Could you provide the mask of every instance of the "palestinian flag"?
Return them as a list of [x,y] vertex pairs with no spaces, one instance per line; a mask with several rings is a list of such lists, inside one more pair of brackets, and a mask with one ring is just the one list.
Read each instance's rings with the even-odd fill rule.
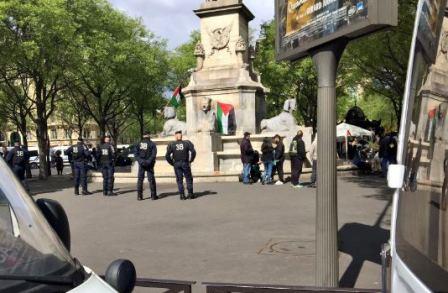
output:
[[184,97],[185,98],[182,93],[182,89],[180,86],[176,88],[170,101],[170,105],[175,108],[177,108],[181,105],[181,101]]
[[218,126],[218,130],[221,134],[225,134],[225,135],[229,134],[229,118],[231,113],[234,109],[233,105],[221,103],[219,101],[217,104],[217,114]]

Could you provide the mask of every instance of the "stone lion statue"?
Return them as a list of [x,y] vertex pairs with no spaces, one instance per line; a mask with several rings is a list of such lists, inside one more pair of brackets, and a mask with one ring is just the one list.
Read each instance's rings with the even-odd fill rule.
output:
[[277,116],[270,119],[265,119],[261,121],[261,131],[264,132],[276,132],[274,133],[294,131],[298,128],[297,122],[294,116],[293,117],[293,112],[297,110],[296,99],[289,99],[284,103],[283,112]]
[[200,105],[201,111],[198,112],[198,124],[197,131],[200,132],[214,132],[216,129],[216,116],[215,112],[212,108],[212,100],[209,98],[202,98]]
[[165,108],[164,106],[163,114],[166,121],[163,128],[163,132],[161,134],[162,137],[172,136],[174,135],[176,131],[182,131],[183,134],[186,134],[186,130],[187,128],[186,123],[177,119],[177,115],[175,107],[167,106]]

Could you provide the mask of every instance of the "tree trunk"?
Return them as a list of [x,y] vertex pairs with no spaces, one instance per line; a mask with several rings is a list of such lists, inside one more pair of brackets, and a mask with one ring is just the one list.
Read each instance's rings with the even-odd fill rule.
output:
[[[24,147],[27,149],[28,149],[28,144],[27,131],[27,127],[26,118],[20,123],[20,127],[19,127],[21,135],[22,135],[23,142],[22,142]],[[32,176],[31,169],[29,164],[27,164],[26,167],[26,178],[30,179]]]
[[100,137],[104,137],[106,133],[107,126],[107,122],[103,119],[101,119],[98,124],[100,132]]
[[39,179],[43,179],[44,180],[48,178],[49,174],[48,169],[49,171],[49,166],[47,158],[48,158],[49,153],[49,149],[48,128],[47,123],[44,119],[40,118],[42,119],[38,119],[37,128],[36,132],[37,136],[39,151],[39,162],[40,160],[39,169]]
[[145,131],[144,128],[145,127],[144,122],[144,117],[143,113],[139,113],[138,118],[139,128],[140,134],[140,138],[143,137],[144,131]]

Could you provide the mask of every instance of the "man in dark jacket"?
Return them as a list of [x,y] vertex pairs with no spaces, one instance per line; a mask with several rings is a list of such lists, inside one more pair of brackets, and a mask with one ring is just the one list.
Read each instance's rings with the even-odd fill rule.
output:
[[79,186],[82,185],[82,195],[91,195],[87,188],[87,172],[86,163],[89,158],[91,154],[88,148],[84,143],[83,138],[79,137],[76,145],[71,146],[70,148],[65,151],[66,155],[72,158],[73,162],[74,171],[75,191],[74,190],[75,195],[79,195]]
[[394,164],[396,163],[397,151],[397,142],[393,134],[388,134],[380,141],[380,145],[379,156],[381,160],[382,176],[383,177],[387,177],[388,169],[390,164]]
[[278,173],[279,180],[276,184],[276,185],[280,185],[284,184],[284,171],[283,167],[285,159],[285,147],[283,143],[282,138],[279,134],[274,137],[275,148],[274,153],[274,158],[275,162],[273,172],[273,176],[275,176],[275,173]]
[[304,187],[300,184],[300,178],[302,171],[304,161],[306,158],[306,151],[305,144],[303,140],[303,132],[299,130],[297,134],[293,139],[290,146],[291,168],[291,183],[294,188],[300,188]]
[[139,201],[143,200],[143,183],[145,176],[146,172],[149,183],[151,192],[151,200],[158,200],[156,185],[155,175],[154,171],[154,167],[156,162],[157,152],[157,147],[155,143],[151,141],[149,132],[145,132],[142,141],[137,145],[136,154],[136,159],[139,165],[138,178],[137,187],[138,199]]
[[24,148],[20,146],[20,142],[16,141],[14,147],[12,150],[8,152],[6,159],[6,161],[10,163],[13,171],[14,173],[21,182],[25,184],[25,170],[27,163],[29,159],[29,155],[28,151]]
[[262,155],[261,159],[264,165],[265,170],[264,177],[262,183],[265,184],[271,184],[272,182],[272,172],[274,165],[274,148],[272,144],[272,142],[270,138],[265,138],[261,147]]
[[[175,133],[176,141],[169,144],[167,148],[167,152],[165,157],[168,163],[174,167],[175,174],[179,192],[181,200],[194,199],[195,197],[193,190],[193,176],[191,170],[191,165],[194,161],[196,157],[196,151],[193,144],[189,140],[184,141],[182,137],[182,130]],[[185,197],[184,183],[183,179],[185,177],[187,185],[188,197]]]
[[113,191],[114,187],[114,179],[116,152],[114,147],[111,143],[111,137],[107,135],[104,138],[104,143],[98,146],[98,152],[95,148],[96,160],[101,168],[103,177],[103,196],[117,196]]
[[241,160],[243,164],[243,183],[246,184],[250,184],[250,178],[251,164],[253,157],[254,151],[250,141],[250,134],[251,133],[248,132],[244,133],[244,137],[240,145],[241,159]]

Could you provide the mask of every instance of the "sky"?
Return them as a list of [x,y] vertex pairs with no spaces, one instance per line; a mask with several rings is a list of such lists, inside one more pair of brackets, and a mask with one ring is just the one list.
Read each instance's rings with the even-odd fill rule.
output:
[[[198,9],[204,0],[109,0],[115,7],[129,15],[129,16],[141,18],[148,29],[160,37],[167,40],[169,49],[173,49],[187,41],[191,32],[196,29],[199,29],[199,19],[193,12],[194,9]],[[249,25],[258,31],[261,23],[271,20],[274,16],[274,0],[244,0],[244,4],[252,11],[256,18]]]

